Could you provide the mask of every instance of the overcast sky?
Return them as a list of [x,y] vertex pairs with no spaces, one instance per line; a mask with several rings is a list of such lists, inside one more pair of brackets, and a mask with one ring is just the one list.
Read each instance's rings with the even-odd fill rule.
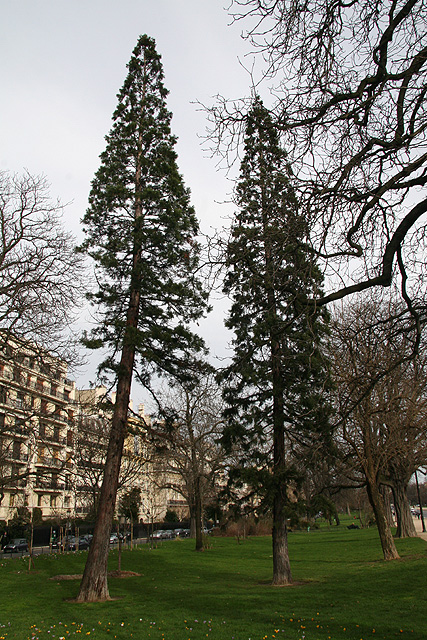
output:
[[[221,0],[48,0],[0,0],[1,11],[0,30],[0,84],[2,95],[0,103],[0,169],[20,173],[24,168],[34,174],[44,174],[50,183],[52,196],[67,204],[64,224],[81,240],[80,220],[86,209],[91,180],[99,165],[99,155],[105,147],[104,137],[110,129],[112,114],[117,102],[116,95],[126,76],[126,66],[139,35],[145,33],[155,39],[164,67],[165,85],[170,91],[168,105],[173,114],[172,129],[179,139],[177,147],[179,167],[192,194],[192,200],[204,231],[221,224],[221,218],[231,214],[230,206],[218,204],[227,199],[231,187],[226,175],[216,169],[217,161],[204,152],[200,138],[205,134],[206,118],[194,102],[211,103],[217,93],[235,99],[249,93],[250,79],[240,62],[248,51],[248,45],[240,38],[241,24],[232,25]],[[227,338],[221,327],[221,304],[216,304],[217,311],[204,326],[203,331],[214,353],[221,356],[225,353]],[[84,386],[93,375],[90,366],[78,379],[79,386]]]

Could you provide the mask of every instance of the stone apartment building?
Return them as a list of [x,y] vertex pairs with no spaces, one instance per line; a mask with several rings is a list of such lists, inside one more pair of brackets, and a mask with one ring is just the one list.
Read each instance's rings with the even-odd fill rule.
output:
[[[0,520],[11,520],[18,507],[39,508],[43,518],[70,518],[81,517],[91,513],[101,484],[114,397],[108,398],[104,387],[78,390],[75,383],[67,378],[67,364],[28,343],[10,339],[0,354]],[[164,469],[154,455],[146,436],[151,418],[144,413],[144,408],[141,404],[136,414],[130,407],[128,436],[125,445],[117,506],[123,493],[136,486],[141,492],[140,520],[146,521],[160,521],[169,509],[177,510],[181,516],[186,514],[187,506],[171,487],[173,483],[164,474]]]
[[67,367],[65,363],[30,344],[9,339],[0,352],[0,479],[0,520],[9,520],[17,507],[38,507],[45,517],[58,513],[71,514],[73,509],[72,473],[74,442],[74,411],[75,383],[67,379]]
[[[120,511],[120,498],[128,491],[135,488],[140,490],[141,500],[139,519],[144,522],[159,521],[164,518],[168,509],[176,511],[180,517],[188,515],[188,505],[173,488],[177,480],[170,478],[161,459],[156,453],[150,441],[151,416],[145,413],[144,405],[140,404],[135,413],[131,402],[129,407],[128,428],[128,435],[125,441],[121,469],[116,510]],[[76,452],[75,457],[77,477],[76,484],[76,515],[84,515],[92,510],[101,486],[102,476],[108,441],[109,427],[115,399],[114,392],[109,398],[105,387],[96,387],[91,389],[76,390]]]

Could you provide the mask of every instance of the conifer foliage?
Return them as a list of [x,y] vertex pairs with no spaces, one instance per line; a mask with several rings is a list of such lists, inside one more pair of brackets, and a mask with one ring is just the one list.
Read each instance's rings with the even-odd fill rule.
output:
[[195,238],[198,232],[197,220],[177,165],[177,157],[174,147],[176,140],[170,129],[171,115],[167,108],[162,65],[154,40],[145,35],[139,38],[128,66],[128,75],[118,95],[118,105],[113,115],[113,125],[106,139],[106,149],[100,156],[101,164],[92,183],[88,209],[83,221],[86,238],[81,248],[95,260],[97,289],[91,296],[92,302],[98,306],[99,324],[85,341],[89,347],[105,349],[107,356],[99,368],[118,384],[106,464],[94,535],[78,597],[80,601],[104,600],[109,598],[107,579],[108,544],[117,491],[118,475],[126,430],[130,392],[133,375],[149,389],[153,374],[172,374],[178,378],[183,375],[182,361],[188,362],[188,355],[203,348],[202,340],[191,332],[188,324],[202,315],[206,306],[206,298],[201,285],[193,275],[198,261],[198,246]]
[[292,580],[287,547],[287,519],[291,512],[290,496],[295,485],[292,481],[293,471],[289,462],[291,447],[307,446],[327,428],[328,403],[324,392],[328,385],[328,373],[321,351],[322,340],[327,330],[327,313],[301,301],[315,297],[321,284],[321,275],[312,260],[307,247],[308,226],[298,207],[291,183],[289,166],[268,112],[259,99],[255,98],[246,120],[245,149],[236,190],[237,211],[231,229],[227,250],[227,272],[223,291],[231,297],[232,303],[226,324],[234,333],[232,362],[224,371],[227,426],[223,437],[226,443],[240,443],[239,477],[243,485],[249,486],[271,506],[273,514],[273,584],[288,584]]

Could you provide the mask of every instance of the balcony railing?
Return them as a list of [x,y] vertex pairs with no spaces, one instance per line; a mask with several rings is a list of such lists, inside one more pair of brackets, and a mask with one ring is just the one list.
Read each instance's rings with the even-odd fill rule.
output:
[[59,468],[63,466],[65,461],[54,458],[43,456],[38,456],[37,460],[37,464],[46,466]]
[[49,490],[60,491],[64,490],[67,486],[65,484],[52,481],[50,481],[36,480],[35,487],[33,488],[38,489]]
[[16,455],[12,452],[6,452],[4,456],[6,460],[11,461],[17,462],[24,463],[28,462],[29,456],[28,454],[22,454]]
[[70,401],[69,394],[62,392],[57,389],[52,389],[48,382],[45,383],[37,381],[37,382],[30,380],[25,380],[24,376],[15,374],[10,371],[4,370],[0,373],[0,377],[15,382],[22,387],[35,390],[44,395],[48,395],[57,398],[66,402]]
[[11,479],[7,479],[4,485],[7,489],[25,488],[27,485],[27,479],[25,478],[18,479],[10,478]]
[[56,434],[52,434],[40,433],[39,431],[38,435],[39,439],[45,441],[49,442],[53,444],[62,445],[67,444],[67,438],[63,436],[60,436]]

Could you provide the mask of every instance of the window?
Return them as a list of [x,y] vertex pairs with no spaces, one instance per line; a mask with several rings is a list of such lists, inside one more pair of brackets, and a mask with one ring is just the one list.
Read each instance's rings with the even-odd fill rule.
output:
[[17,460],[19,460],[21,456],[21,442],[18,440],[14,440],[13,443],[13,458]]
[[50,507],[52,508],[56,508],[57,502],[57,497],[55,496],[51,496],[50,499]]
[[7,391],[5,387],[1,385],[0,386],[0,403],[1,403],[5,404],[7,401]]
[[15,420],[15,429],[16,433],[22,433],[24,432],[25,420],[24,418],[16,417]]
[[5,415],[4,413],[0,413],[0,428],[4,428],[5,426]]

